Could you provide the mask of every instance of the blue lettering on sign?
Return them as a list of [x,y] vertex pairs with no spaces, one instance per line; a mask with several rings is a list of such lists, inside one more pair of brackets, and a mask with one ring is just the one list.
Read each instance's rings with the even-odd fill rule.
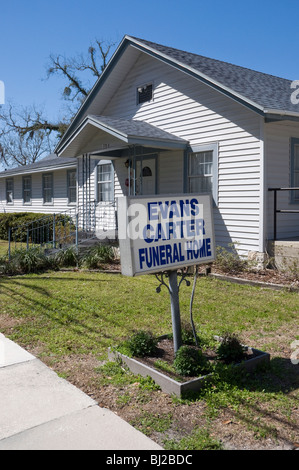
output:
[[139,257],[139,266],[141,270],[148,268],[148,269],[157,267],[161,266],[170,265],[177,263],[181,263],[185,261],[185,257],[182,251],[182,243],[175,243],[174,245],[168,244],[164,245],[154,246],[143,248],[138,249]]
[[200,236],[205,235],[205,223],[204,219],[198,218],[200,219],[193,219],[174,221],[167,222],[163,224],[159,222],[156,226],[149,224],[146,225],[143,230],[143,238],[146,243],[158,242],[159,240],[165,241],[173,239],[195,238]]
[[206,234],[205,221],[202,217],[201,209],[202,205],[195,196],[187,199],[155,201],[147,202],[148,222],[143,228],[142,234],[146,246],[138,249],[139,270],[144,270],[180,264],[201,259],[207,259],[213,257],[212,248],[212,243],[210,238],[203,238]]
[[195,217],[199,214],[199,201],[195,198],[190,199],[182,199],[178,201],[175,200],[171,201],[155,201],[147,203],[148,217],[149,221],[154,220],[166,220],[172,219],[175,217],[179,218],[188,217],[192,216]]
[[187,260],[191,260],[195,259],[210,257],[212,256],[211,245],[211,241],[210,237],[202,240],[193,240],[195,241],[186,242],[187,250]]

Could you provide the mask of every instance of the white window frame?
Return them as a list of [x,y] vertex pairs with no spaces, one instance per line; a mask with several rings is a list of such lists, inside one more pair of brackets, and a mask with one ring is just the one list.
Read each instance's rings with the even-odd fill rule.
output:
[[[68,205],[75,205],[77,202],[77,171],[76,169],[72,169],[67,171],[67,193]],[[71,173],[75,173],[75,185],[71,185],[70,183],[71,177]],[[75,200],[73,201],[71,201],[71,196],[70,198],[71,193],[70,189],[75,189]]]
[[[31,205],[32,201],[32,179],[31,175],[24,175],[22,178],[22,193],[23,205]],[[30,186],[29,188],[25,188],[25,180],[30,181]],[[29,199],[30,200],[26,200],[25,195],[25,193],[28,193]]]
[[185,192],[190,193],[190,182],[191,178],[195,178],[197,177],[190,174],[190,156],[196,154],[208,152],[212,152],[213,157],[212,162],[212,170],[211,174],[205,176],[212,178],[212,190],[211,192],[214,200],[214,204],[218,205],[218,143],[212,143],[210,144],[196,145],[192,145],[187,152],[187,156],[185,160]]
[[[6,187],[6,204],[11,205],[15,204],[14,203],[14,179],[12,178],[6,178],[5,189]],[[11,193],[11,201],[9,201],[8,194],[9,193]],[[8,185],[9,181],[11,184],[11,189],[8,189]]]
[[[43,205],[53,205],[54,203],[54,177],[53,173],[44,173],[42,176],[42,193],[43,191],[42,197],[43,201]],[[45,191],[47,190],[51,190],[51,201],[45,201]],[[50,176],[51,178],[51,186],[49,187],[45,187],[45,178]]]
[[[97,187],[97,203],[110,203],[114,202],[114,167],[113,162],[109,160],[105,161],[98,162],[96,175]],[[111,177],[109,180],[105,180],[101,179],[101,171],[103,170],[104,166],[108,166],[109,164],[110,168],[110,171],[104,173],[110,173]],[[106,183],[109,183],[110,187],[108,191],[102,191],[101,189],[102,185],[108,184]],[[109,195],[108,199],[102,197],[102,193],[108,193],[112,196],[110,197]]]

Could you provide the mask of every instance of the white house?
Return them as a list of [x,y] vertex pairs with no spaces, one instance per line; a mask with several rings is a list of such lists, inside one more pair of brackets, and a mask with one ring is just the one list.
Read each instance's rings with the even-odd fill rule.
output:
[[50,154],[39,161],[29,165],[21,166],[1,172],[0,175],[0,212],[32,212],[48,214],[51,213],[58,213],[66,211],[77,204],[77,161],[73,158],[58,158],[56,154]]
[[[212,193],[214,201],[214,219],[216,243],[223,246],[236,243],[240,254],[262,258],[267,249],[267,241],[274,238],[274,192],[268,188],[299,187],[299,104],[294,103],[292,81],[125,35],[101,77],[96,83],[55,150],[59,159],[73,159],[77,164],[77,206],[84,206],[95,200],[97,228],[105,231],[115,228],[117,200],[121,195],[174,194],[195,192]],[[292,212],[278,214],[276,238],[289,238],[299,235],[299,216]],[[299,190],[278,192],[278,207],[290,211],[299,210]]]

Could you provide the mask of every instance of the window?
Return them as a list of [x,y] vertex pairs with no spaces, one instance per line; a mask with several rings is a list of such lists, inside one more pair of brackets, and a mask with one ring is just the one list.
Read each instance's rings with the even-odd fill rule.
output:
[[146,84],[148,85],[140,86],[137,89],[137,104],[140,104],[151,101],[153,97],[153,85],[151,84]]
[[217,203],[217,189],[218,184],[217,179],[217,175],[218,171],[217,166],[217,144],[212,144],[210,145],[196,146],[188,153],[186,169],[187,177],[186,191],[190,193],[210,193],[213,195],[215,203]]
[[23,179],[23,203],[25,204],[29,204],[31,203],[32,191],[32,185],[31,176],[24,176]]
[[76,170],[69,170],[67,173],[67,184],[68,202],[69,204],[76,203],[77,199],[77,191],[76,174]]
[[8,178],[10,179],[6,179],[6,200],[7,204],[13,204],[14,196],[14,185],[13,178]]
[[110,163],[100,164],[97,167],[97,183],[98,187],[97,196],[98,202],[112,202],[114,199],[114,177],[113,164],[109,162]]
[[43,203],[46,204],[52,204],[53,202],[53,174],[49,173],[50,174],[44,174],[43,177]]
[[[299,140],[298,138],[295,138],[291,139],[291,183],[290,181],[291,187],[298,187],[299,189]],[[297,191],[291,191],[291,202],[294,203],[299,203],[299,190],[295,190]]]

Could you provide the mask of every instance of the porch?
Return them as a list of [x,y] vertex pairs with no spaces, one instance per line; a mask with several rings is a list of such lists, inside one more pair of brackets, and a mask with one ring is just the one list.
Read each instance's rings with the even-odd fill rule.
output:
[[267,249],[269,255],[275,262],[275,266],[280,270],[287,270],[299,272],[299,236],[288,239],[282,240],[269,240]]

